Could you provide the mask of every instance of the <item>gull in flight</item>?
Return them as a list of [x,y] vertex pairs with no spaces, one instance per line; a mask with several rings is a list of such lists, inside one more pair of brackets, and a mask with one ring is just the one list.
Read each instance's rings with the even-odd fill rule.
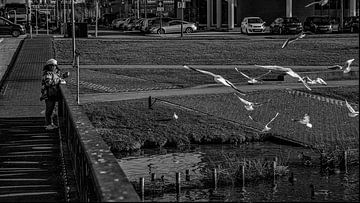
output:
[[349,109],[350,113],[347,114],[351,117],[355,117],[359,115],[359,111],[355,111],[347,101],[348,100],[345,100],[347,108]]
[[253,84],[261,82],[257,79],[259,79],[264,76],[270,73],[272,71],[270,70],[266,73],[256,77],[250,77],[245,74],[237,69],[236,67],[235,70],[241,74],[248,79],[250,80],[246,81],[249,83],[247,84]]
[[310,116],[307,114],[305,114],[303,118],[303,119],[300,120],[296,119],[292,119],[292,121],[297,122],[298,122],[307,126],[307,127],[312,128],[312,124],[310,122]]
[[307,35],[303,32],[301,32],[301,33],[293,37],[288,38],[284,43],[283,42],[282,48],[284,48],[289,44],[299,39],[301,39],[305,37]]
[[174,112],[173,117],[176,121],[178,119],[178,115]]
[[325,85],[326,87],[327,83],[321,78],[319,78],[319,77],[314,80],[310,79],[308,76],[304,76],[306,77],[303,77],[303,80],[308,84],[314,85],[317,84]]
[[[279,114],[279,112],[277,112],[275,116],[265,125],[262,131],[262,132],[266,132],[270,130],[272,128],[268,127],[269,124],[275,120],[275,119]],[[254,120],[249,114],[248,117],[252,120],[256,122],[259,122],[255,120]]]
[[311,91],[311,89],[303,79],[302,77],[295,72],[290,68],[287,68],[279,66],[265,66],[255,65],[255,66],[264,68],[272,70],[282,71],[291,76],[295,78],[298,78],[300,82],[302,82],[305,87],[309,90]]
[[319,0],[321,1],[316,1],[309,4],[304,7],[308,7],[315,4],[320,4],[318,5],[323,6],[327,4],[328,2],[328,0]]
[[214,77],[215,82],[220,83],[226,86],[231,87],[242,95],[246,95],[246,93],[240,90],[233,84],[231,82],[224,78],[220,75],[215,74],[211,72],[202,70],[187,66],[188,65],[183,65],[183,67],[187,69],[192,70],[205,74],[209,75]]
[[351,63],[356,59],[350,59],[346,61],[344,66],[336,65],[329,68],[327,69],[338,69],[343,70],[343,73],[349,73],[351,69],[350,64],[351,66]]
[[254,110],[254,107],[258,107],[264,104],[262,103],[257,103],[248,101],[242,98],[235,93],[233,94],[238,97],[239,100],[245,104],[244,107],[247,109],[245,110],[252,111]]

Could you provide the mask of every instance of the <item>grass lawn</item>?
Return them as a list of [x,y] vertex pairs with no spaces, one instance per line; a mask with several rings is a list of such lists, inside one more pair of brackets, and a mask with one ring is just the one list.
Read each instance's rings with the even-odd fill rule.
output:
[[[80,60],[81,64],[98,64],[103,65],[107,64],[122,65],[138,64],[143,65],[180,65],[184,64],[217,65],[246,65],[251,64],[296,66],[329,66],[337,64],[343,64],[347,59],[355,58],[354,65],[359,65],[359,38],[356,34],[352,37],[338,38],[324,38],[314,35],[295,42],[284,49],[280,49],[285,39],[276,39],[278,38],[266,40],[263,38],[242,38],[230,40],[216,40],[218,39],[206,40],[197,39],[191,40],[178,40],[156,39],[150,38],[147,40],[93,39],[77,39],[76,46],[80,53]],[[72,39],[54,40],[55,57],[60,64],[72,64]]]

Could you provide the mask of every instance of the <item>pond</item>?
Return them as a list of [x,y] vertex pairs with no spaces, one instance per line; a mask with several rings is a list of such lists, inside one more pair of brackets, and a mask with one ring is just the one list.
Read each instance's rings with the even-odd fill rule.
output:
[[[179,201],[183,202],[192,201],[359,201],[359,164],[349,166],[347,173],[343,171],[331,174],[321,172],[319,165],[319,154],[312,150],[299,147],[277,144],[270,142],[258,142],[235,146],[231,145],[193,145],[184,149],[167,149],[145,150],[139,151],[134,154],[118,155],[118,162],[140,196],[139,178],[144,178],[145,186],[144,201],[148,202],[155,201]],[[229,172],[234,165],[234,156],[240,159],[253,160],[272,160],[277,156],[279,165],[285,163],[289,171],[281,176],[272,177],[267,179],[236,181],[234,177],[224,175],[223,171]],[[312,160],[312,165],[305,165],[297,156],[302,152]],[[176,173],[180,173],[181,189],[176,190]],[[218,182],[215,186],[212,180],[214,167],[217,171]],[[189,181],[184,177],[187,169],[189,173]],[[291,171],[294,175],[294,179],[289,179]],[[310,189],[310,184],[314,184],[314,189]],[[313,196],[310,191],[314,191]]]

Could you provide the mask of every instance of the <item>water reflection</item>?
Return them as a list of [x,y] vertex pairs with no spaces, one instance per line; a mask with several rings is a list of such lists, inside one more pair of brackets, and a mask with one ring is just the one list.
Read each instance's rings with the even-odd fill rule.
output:
[[[359,201],[359,166],[350,167],[348,175],[343,173],[331,175],[320,173],[320,169],[317,164],[310,166],[301,165],[297,155],[301,152],[317,160],[318,154],[303,148],[276,144],[269,142],[264,142],[237,146],[223,145],[192,146],[192,148],[177,150],[146,150],[136,154],[129,154],[119,159],[119,163],[131,182],[136,183],[140,177],[145,177],[145,201]],[[219,187],[204,183],[211,175],[207,174],[216,164],[221,162],[223,157],[222,155],[227,153],[235,153],[239,156],[249,159],[256,158],[267,158],[271,159],[275,156],[285,159],[289,162],[289,168],[296,180],[291,182],[288,175],[278,177],[273,180],[249,181],[245,182],[244,189],[241,183],[227,184],[223,184]],[[175,173],[181,172],[181,193],[177,196],[175,188]],[[185,181],[185,171],[190,170],[190,181]],[[312,200],[310,184],[314,184],[314,195]],[[151,182],[151,174],[156,174],[157,180]],[[327,190],[329,194],[320,194],[321,190]]]

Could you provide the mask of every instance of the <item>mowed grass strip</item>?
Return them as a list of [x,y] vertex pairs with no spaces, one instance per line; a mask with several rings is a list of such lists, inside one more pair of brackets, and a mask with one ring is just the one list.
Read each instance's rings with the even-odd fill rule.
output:
[[[355,58],[353,65],[359,65],[359,40],[358,36],[342,38],[340,34],[338,38],[322,38],[310,36],[292,43],[284,49],[280,49],[285,39],[260,39],[256,38],[247,40],[158,40],[121,40],[117,39],[113,40],[95,39],[77,39],[76,46],[80,53],[80,64],[91,64],[108,65],[112,64],[125,65],[180,65],[184,64],[217,65],[240,65],[257,64],[264,65],[303,66],[325,66],[329,65],[342,64],[348,59]],[[62,39],[60,40],[54,40],[55,58],[62,64],[72,64],[72,39]]]

